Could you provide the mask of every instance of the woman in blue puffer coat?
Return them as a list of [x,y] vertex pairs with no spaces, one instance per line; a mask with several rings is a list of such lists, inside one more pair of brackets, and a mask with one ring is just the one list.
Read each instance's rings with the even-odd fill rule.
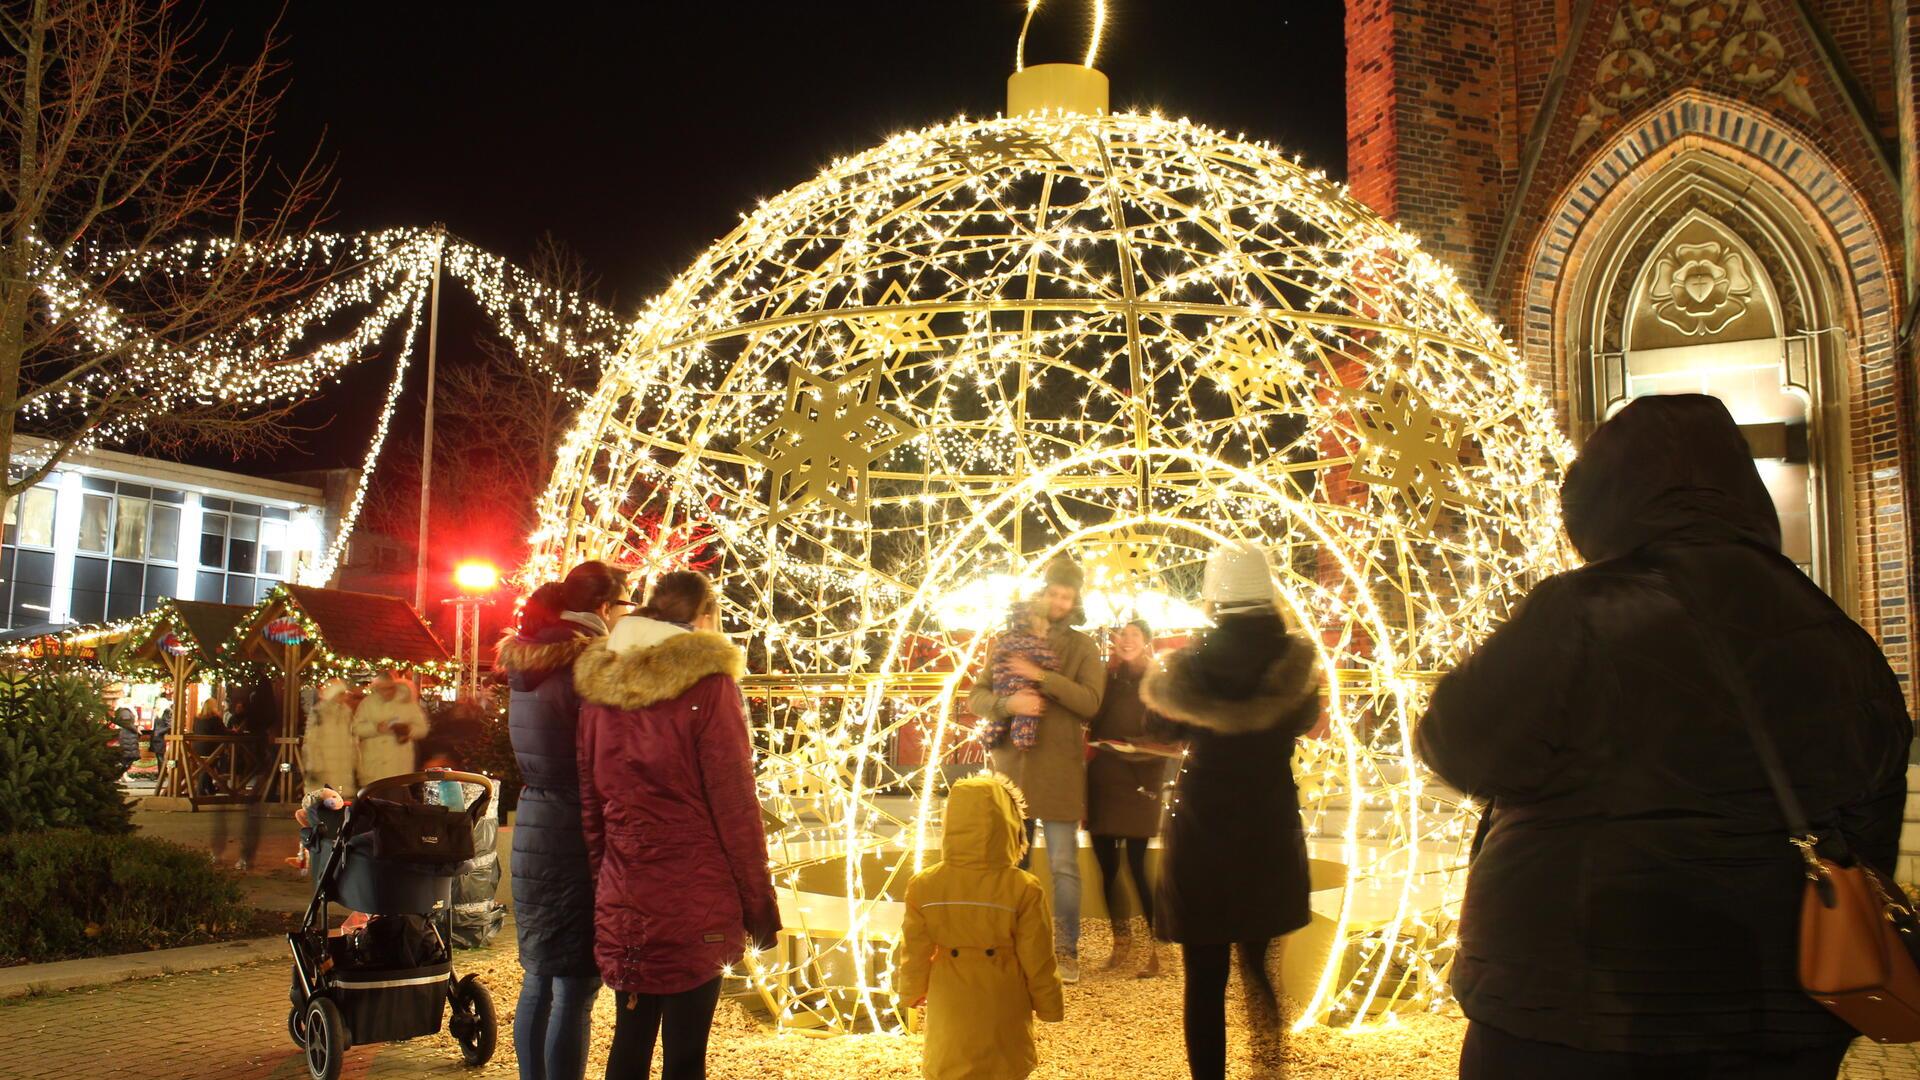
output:
[[592,643],[605,641],[612,622],[627,609],[625,572],[593,560],[574,567],[563,581],[543,585],[527,599],[519,627],[500,643],[496,663],[510,675],[509,725],[512,744],[523,781],[513,832],[511,874],[519,959],[525,974],[514,1023],[514,1038],[522,1080],[580,1080],[585,1072],[592,1004],[601,986],[594,957],[594,881],[582,832],[579,776],[575,748],[580,706],[573,684],[572,664]]

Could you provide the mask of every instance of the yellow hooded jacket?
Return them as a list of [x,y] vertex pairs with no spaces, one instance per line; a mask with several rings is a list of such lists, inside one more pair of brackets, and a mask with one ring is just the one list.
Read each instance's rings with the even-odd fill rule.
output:
[[907,888],[903,940],[898,952],[894,985],[905,1003],[927,1001],[923,1075],[931,1080],[1014,1080],[1028,1076],[1038,1064],[1033,1032],[1034,1017],[1055,1023],[1063,1018],[1062,986],[1053,956],[1051,906],[1037,879],[1017,866],[1026,841],[1014,790],[997,777],[972,777],[954,784],[946,804],[942,862],[917,874]]

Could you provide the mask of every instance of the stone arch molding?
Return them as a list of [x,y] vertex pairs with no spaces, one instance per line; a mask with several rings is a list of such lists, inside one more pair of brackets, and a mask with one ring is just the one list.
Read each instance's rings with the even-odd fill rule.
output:
[[[1879,562],[1881,556],[1908,550],[1910,530],[1903,495],[1910,481],[1905,454],[1896,461],[1878,460],[1861,444],[1866,432],[1893,427],[1902,408],[1900,380],[1877,377],[1898,361],[1897,263],[1865,197],[1829,156],[1793,127],[1745,104],[1690,87],[1674,94],[1599,147],[1560,190],[1538,231],[1520,280],[1522,322],[1516,337],[1535,379],[1554,388],[1557,406],[1577,439],[1595,407],[1587,381],[1593,352],[1617,346],[1595,338],[1596,305],[1610,302],[1599,287],[1610,272],[1636,278],[1638,269],[1619,266],[1642,210],[1684,212],[1687,197],[1725,227],[1736,229],[1763,263],[1790,325],[1781,329],[1815,333],[1825,357],[1824,419],[1837,440],[1836,460],[1850,463],[1851,478],[1837,489],[1849,520],[1832,588],[1837,598],[1876,631],[1880,596],[1904,593],[1909,584],[1904,566]],[[1651,226],[1639,246],[1653,245],[1667,229]],[[1903,655],[1895,666],[1908,675]]]
[[1897,340],[1893,263],[1884,235],[1860,192],[1846,180],[1838,166],[1799,132],[1739,102],[1695,89],[1680,91],[1608,141],[1562,189],[1540,227],[1520,284],[1525,299],[1519,344],[1537,374],[1551,375],[1551,384],[1566,395],[1575,374],[1573,348],[1575,329],[1566,323],[1579,272],[1610,215],[1681,156],[1696,151],[1722,159],[1754,175],[1795,207],[1828,262],[1845,271],[1833,286],[1845,299],[1836,315],[1845,321],[1850,344],[1845,386],[1849,399],[1860,389],[1863,372],[1893,363]]

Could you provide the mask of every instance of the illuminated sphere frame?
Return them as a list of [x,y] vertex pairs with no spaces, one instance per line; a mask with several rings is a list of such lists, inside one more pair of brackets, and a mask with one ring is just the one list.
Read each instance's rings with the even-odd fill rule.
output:
[[1344,867],[1344,886],[1315,896],[1332,945],[1312,987],[1289,987],[1305,1005],[1300,1022],[1368,1026],[1404,1007],[1439,1008],[1471,811],[1413,764],[1408,733],[1433,681],[1562,558],[1556,487],[1567,449],[1543,393],[1447,270],[1336,185],[1272,148],[1159,115],[1057,113],[952,123],[899,135],[762,204],[651,303],[561,448],[524,579],[547,579],[579,558],[605,558],[654,573],[693,561],[710,569],[724,595],[723,626],[749,649],[748,693],[790,941],[744,973],[786,1027],[824,1033],[895,1029],[886,955],[898,921],[883,898],[937,853],[939,797],[952,770],[920,765],[915,746],[951,762],[970,734],[963,701],[984,637],[960,628],[949,601],[985,579],[1030,580],[1056,551],[1079,556],[1109,599],[1147,593],[1194,600],[1205,553],[1223,538],[1254,539],[1269,551],[1286,611],[1322,645],[1328,721],[1295,758],[1315,857]]

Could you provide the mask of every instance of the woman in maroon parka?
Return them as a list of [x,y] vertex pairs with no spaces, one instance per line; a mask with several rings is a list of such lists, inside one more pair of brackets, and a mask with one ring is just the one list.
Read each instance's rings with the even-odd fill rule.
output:
[[616,1025],[606,1076],[646,1078],[657,1034],[662,1045],[663,1080],[703,1078],[707,1040],[725,968],[739,960],[747,942],[771,949],[780,925],[754,775],[753,754],[737,679],[745,669],[742,652],[713,630],[717,609],[710,583],[697,572],[661,576],[646,607],[618,623],[608,639],[589,648],[574,665],[575,684],[583,705],[578,741],[583,830],[596,879],[595,956],[604,983],[619,995]]

